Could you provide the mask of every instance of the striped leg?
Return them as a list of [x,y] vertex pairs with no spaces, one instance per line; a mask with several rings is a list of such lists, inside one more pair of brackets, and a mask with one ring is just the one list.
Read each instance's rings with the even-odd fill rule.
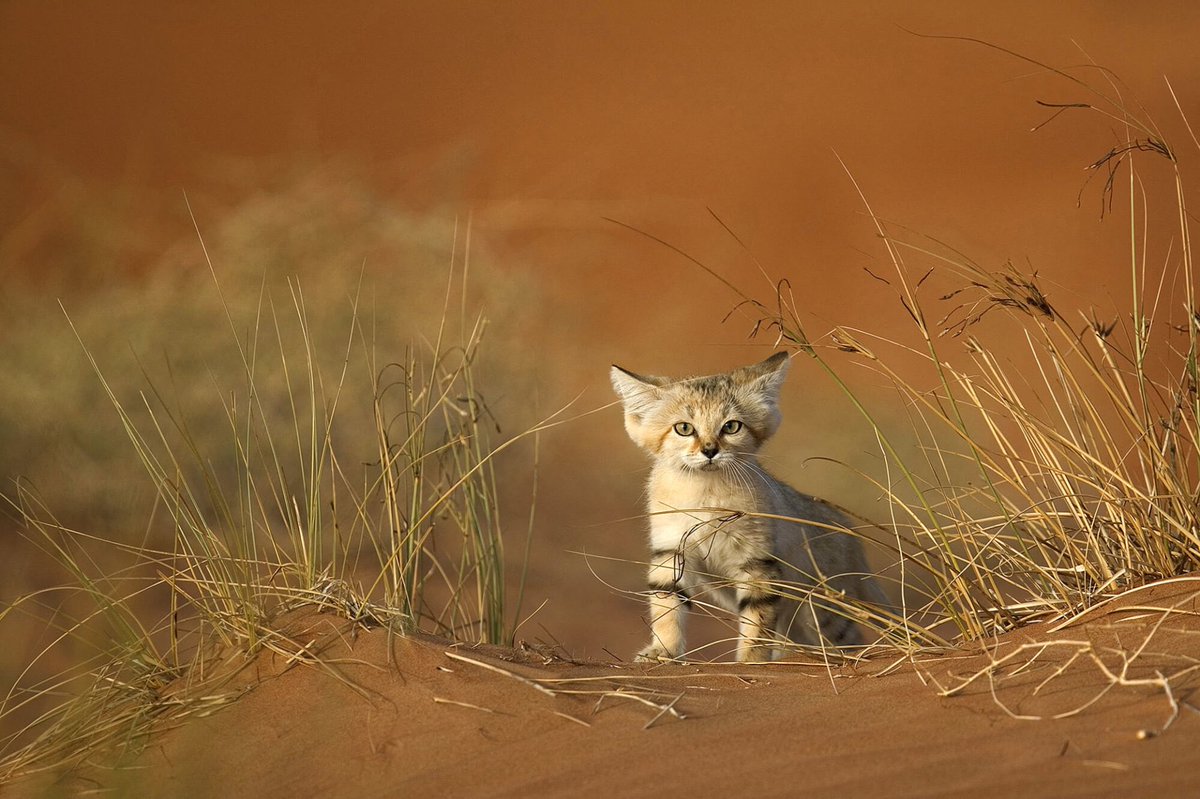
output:
[[862,644],[862,637],[860,629],[854,621],[829,609],[822,609],[811,597],[795,603],[789,618],[783,619],[779,629],[781,633],[797,643],[813,647],[836,646],[858,646]]
[[685,651],[684,620],[684,605],[689,602],[689,597],[677,577],[683,578],[681,573],[677,575],[675,550],[652,553],[648,576],[649,598],[649,618],[652,636],[651,642],[637,654],[637,659],[653,661],[680,658]]
[[746,564],[736,589],[739,615],[739,635],[737,658],[739,662],[772,660],[775,646],[771,643],[779,609],[780,596],[770,582],[778,579],[778,564],[772,559],[761,559]]
[[846,647],[858,646],[862,644],[862,637],[860,629],[854,621],[842,615],[837,614],[831,611],[827,611],[822,614],[818,613],[822,637],[833,646]]

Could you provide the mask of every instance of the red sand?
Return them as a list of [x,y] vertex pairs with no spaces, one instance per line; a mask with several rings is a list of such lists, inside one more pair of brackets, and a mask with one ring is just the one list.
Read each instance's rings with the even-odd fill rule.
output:
[[[92,772],[75,787],[102,785],[145,796],[659,796],[663,795],[1010,796],[1032,797],[1182,796],[1193,789],[1200,719],[1186,700],[1200,682],[1194,670],[1200,578],[1141,590],[1059,631],[1033,627],[995,642],[988,654],[959,653],[898,664],[892,656],[830,670],[816,663],[643,666],[563,662],[525,651],[451,645],[440,640],[391,638],[383,630],[356,631],[344,620],[317,614],[294,617],[286,629],[296,641],[312,641],[324,665],[286,664],[279,655],[263,654],[241,671],[250,692],[226,708],[157,734],[128,770]],[[1148,639],[1126,679],[1167,676],[1179,715],[1164,688],[1148,685],[1115,685],[1084,655],[1062,668],[1087,642],[1115,672],[1119,650],[1132,653]],[[991,683],[983,676],[959,696],[940,696],[934,684],[957,685],[995,659],[1016,652]],[[1057,642],[1046,648],[1019,650],[1022,643]],[[654,708],[617,692],[640,695],[659,705]]]

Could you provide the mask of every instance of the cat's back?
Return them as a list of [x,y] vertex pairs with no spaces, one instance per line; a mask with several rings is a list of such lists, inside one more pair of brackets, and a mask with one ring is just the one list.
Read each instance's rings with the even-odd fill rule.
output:
[[776,552],[785,562],[799,563],[814,559],[825,570],[835,573],[841,571],[862,571],[865,567],[865,555],[856,529],[858,525],[847,513],[834,504],[799,491],[784,483],[779,483],[780,490],[776,495],[777,510],[774,515],[785,518],[774,521],[774,540]]
[[820,524],[835,525],[841,527],[848,526],[849,520],[844,511],[833,504],[822,499],[804,493],[781,481],[772,479],[780,487],[773,497],[777,515]]

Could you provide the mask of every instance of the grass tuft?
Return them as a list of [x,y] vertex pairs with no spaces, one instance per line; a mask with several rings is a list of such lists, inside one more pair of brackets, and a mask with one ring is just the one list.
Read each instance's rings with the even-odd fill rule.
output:
[[[763,301],[739,290],[739,309],[752,309],[755,333],[769,332],[816,363],[859,411],[879,441],[884,477],[867,476],[890,507],[891,571],[904,575],[898,582],[904,637],[913,646],[934,641],[927,631],[963,641],[981,641],[1030,622],[1062,619],[1148,583],[1200,570],[1200,391],[1197,384],[1197,314],[1190,233],[1192,218],[1187,207],[1180,164],[1157,125],[1139,118],[1123,103],[1115,79],[1105,91],[1088,86],[1092,101],[1069,106],[1121,121],[1128,135],[1088,168],[1107,173],[1103,191],[1109,211],[1118,192],[1117,166],[1125,166],[1132,306],[1125,311],[1066,310],[1051,299],[1039,275],[1013,267],[986,268],[945,243],[881,219],[858,190],[892,263],[893,276],[871,275],[896,291],[911,334],[903,339],[840,326],[821,338],[810,337],[788,282],[767,277],[774,295]],[[1167,168],[1173,189],[1175,237],[1157,271],[1150,268],[1149,199],[1142,172]],[[843,368],[844,359],[882,379],[912,424],[904,435],[920,442],[918,457],[910,456]]]
[[[9,691],[0,708],[0,722],[20,728],[0,743],[0,780],[91,763],[100,751],[133,753],[151,731],[230,702],[246,688],[234,678],[239,668],[263,650],[278,653],[287,661],[321,665],[310,644],[282,633],[286,614],[302,605],[334,612],[367,627],[382,626],[401,634],[424,630],[465,642],[507,643],[513,623],[506,601],[506,569],[495,457],[545,426],[496,442],[502,432],[478,378],[487,321],[467,312],[465,266],[448,270],[440,318],[434,335],[412,343],[397,362],[381,359],[376,320],[361,311],[361,290],[350,296],[350,324],[333,351],[313,327],[302,283],[289,278],[283,304],[263,284],[248,314],[226,294],[211,261],[209,268],[238,364],[233,376],[212,374],[211,398],[223,417],[223,436],[194,423],[170,368],[165,384],[143,367],[144,388],[131,399],[113,383],[81,332],[70,322],[109,407],[113,410],[154,493],[154,509],[142,544],[120,544],[60,523],[28,484],[20,484],[7,505],[23,522],[24,536],[69,574],[70,586],[26,595],[0,611],[0,622],[28,614],[59,631]],[[82,642],[93,646],[91,659],[50,681],[34,676],[51,668],[57,646]],[[352,422],[368,419],[370,451],[344,418],[349,410]],[[115,551],[128,562],[115,573],[108,565]]]

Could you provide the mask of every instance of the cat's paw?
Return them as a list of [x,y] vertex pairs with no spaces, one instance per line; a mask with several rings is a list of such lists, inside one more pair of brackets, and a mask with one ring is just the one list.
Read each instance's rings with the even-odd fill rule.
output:
[[778,656],[777,649],[771,645],[747,645],[739,647],[736,657],[737,661],[744,663],[763,663],[775,660]]
[[655,641],[639,651],[635,657],[635,662],[648,662],[653,663],[664,662],[668,662],[677,660],[677,656]]

